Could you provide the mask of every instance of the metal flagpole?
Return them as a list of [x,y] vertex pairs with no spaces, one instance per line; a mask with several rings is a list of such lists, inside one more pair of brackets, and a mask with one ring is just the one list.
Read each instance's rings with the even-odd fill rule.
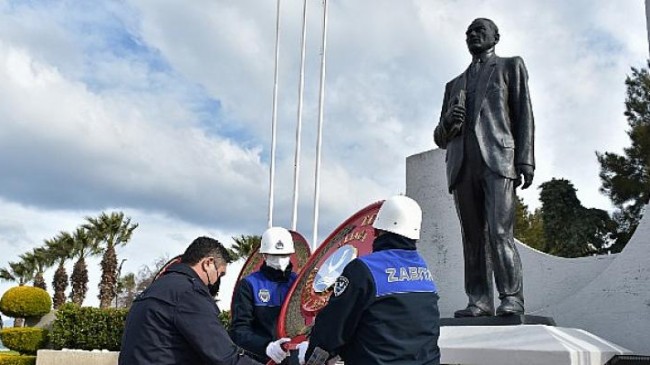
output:
[[328,8],[328,0],[323,0],[323,16],[322,39],[322,46],[320,74],[319,110],[316,157],[315,180],[313,226],[313,234],[312,243],[313,247],[312,252],[314,252],[318,245],[318,230],[320,183],[320,175],[321,153],[324,100],[325,77],[326,61],[326,51]]
[[273,95],[272,118],[271,156],[270,166],[269,195],[268,218],[267,226],[271,227],[273,224],[274,187],[275,169],[276,137],[277,113],[278,76],[279,53],[280,17],[281,0],[277,0],[276,23],[275,55],[275,67],[274,74]]
[[303,108],[304,80],[305,59],[306,41],[307,17],[307,0],[304,0],[303,9],[302,35],[301,46],[301,58],[299,84],[298,95],[297,124],[296,129],[296,142],[294,164],[294,182],[293,199],[292,222],[291,226],[294,231],[296,230],[297,222],[299,183],[300,162],[301,144],[302,114]]

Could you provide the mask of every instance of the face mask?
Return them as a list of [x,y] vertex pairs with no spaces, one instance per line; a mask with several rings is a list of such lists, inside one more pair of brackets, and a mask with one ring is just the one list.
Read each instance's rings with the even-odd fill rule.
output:
[[287,268],[290,262],[290,256],[283,257],[281,256],[273,256],[269,255],[266,259],[266,263],[269,267],[283,271]]
[[208,284],[208,288],[209,292],[212,297],[216,297],[218,294],[221,281],[221,277],[220,276],[214,284]]
[[207,287],[208,287],[209,292],[212,297],[216,297],[218,295],[221,279],[221,277],[218,273],[218,277],[215,283],[211,283],[210,277],[207,271],[208,270],[203,269],[206,274],[208,281]]

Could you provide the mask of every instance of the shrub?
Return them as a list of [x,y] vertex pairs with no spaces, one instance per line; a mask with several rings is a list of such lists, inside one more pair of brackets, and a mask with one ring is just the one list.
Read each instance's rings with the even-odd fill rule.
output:
[[0,365],[35,365],[36,361],[36,356],[22,355],[0,354]]
[[52,304],[52,301],[48,293],[42,289],[30,286],[17,286],[6,291],[0,300],[0,312],[10,317],[18,318],[31,317],[40,317],[50,312]]
[[4,346],[12,350],[17,351],[22,354],[36,354],[36,350],[43,348],[47,342],[47,330],[40,328],[7,328],[0,331],[0,338]]
[[231,312],[228,310],[222,310],[219,314],[219,319],[221,323],[226,330],[229,330],[231,326]]
[[50,334],[50,343],[54,349],[68,348],[85,350],[104,349],[114,351],[119,351],[127,313],[128,309],[103,309],[87,307],[80,307],[71,303],[67,303],[59,308],[57,312],[57,317],[52,326]]

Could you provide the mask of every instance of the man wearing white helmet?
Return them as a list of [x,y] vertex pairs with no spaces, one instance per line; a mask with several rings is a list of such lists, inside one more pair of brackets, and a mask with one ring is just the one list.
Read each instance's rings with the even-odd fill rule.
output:
[[260,269],[241,280],[235,291],[233,296],[231,337],[235,343],[256,356],[258,360],[266,362],[270,359],[279,364],[284,361],[288,354],[281,346],[288,338],[276,339],[276,326],[280,311],[289,289],[297,277],[296,273],[292,272],[291,256],[294,252],[294,245],[292,237],[288,230],[280,227],[271,227],[263,233],[261,241],[260,252],[263,256],[265,261]]
[[395,196],[386,200],[382,205],[373,224],[376,232],[372,253],[353,260],[345,268],[333,287],[333,293],[328,303],[317,316],[308,342],[299,344],[299,359],[301,364],[308,360],[316,347],[328,352],[330,357],[329,363],[333,363],[336,356],[340,356],[347,364],[380,365],[387,364],[438,365],[440,354],[438,345],[439,329],[439,317],[437,289],[427,265],[416,249],[416,242],[420,236],[422,213],[418,203],[405,196]]

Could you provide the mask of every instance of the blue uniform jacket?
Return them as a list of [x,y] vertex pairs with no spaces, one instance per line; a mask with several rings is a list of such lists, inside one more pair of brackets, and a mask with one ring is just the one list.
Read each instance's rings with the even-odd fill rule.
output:
[[307,360],[316,346],[329,352],[331,356],[340,355],[346,364],[361,365],[438,365],[440,354],[438,345],[439,331],[439,317],[437,289],[425,262],[415,249],[415,241],[387,232],[376,239],[373,245],[373,253],[351,261],[336,282],[329,302],[317,316],[311,334]]
[[266,346],[272,341],[277,339],[276,328],[280,310],[290,288],[298,276],[292,272],[292,264],[283,271],[272,268],[264,263],[260,270],[249,275],[240,282],[236,288],[233,296],[231,337],[236,344],[256,355],[255,359],[265,362],[269,360],[266,356]]

